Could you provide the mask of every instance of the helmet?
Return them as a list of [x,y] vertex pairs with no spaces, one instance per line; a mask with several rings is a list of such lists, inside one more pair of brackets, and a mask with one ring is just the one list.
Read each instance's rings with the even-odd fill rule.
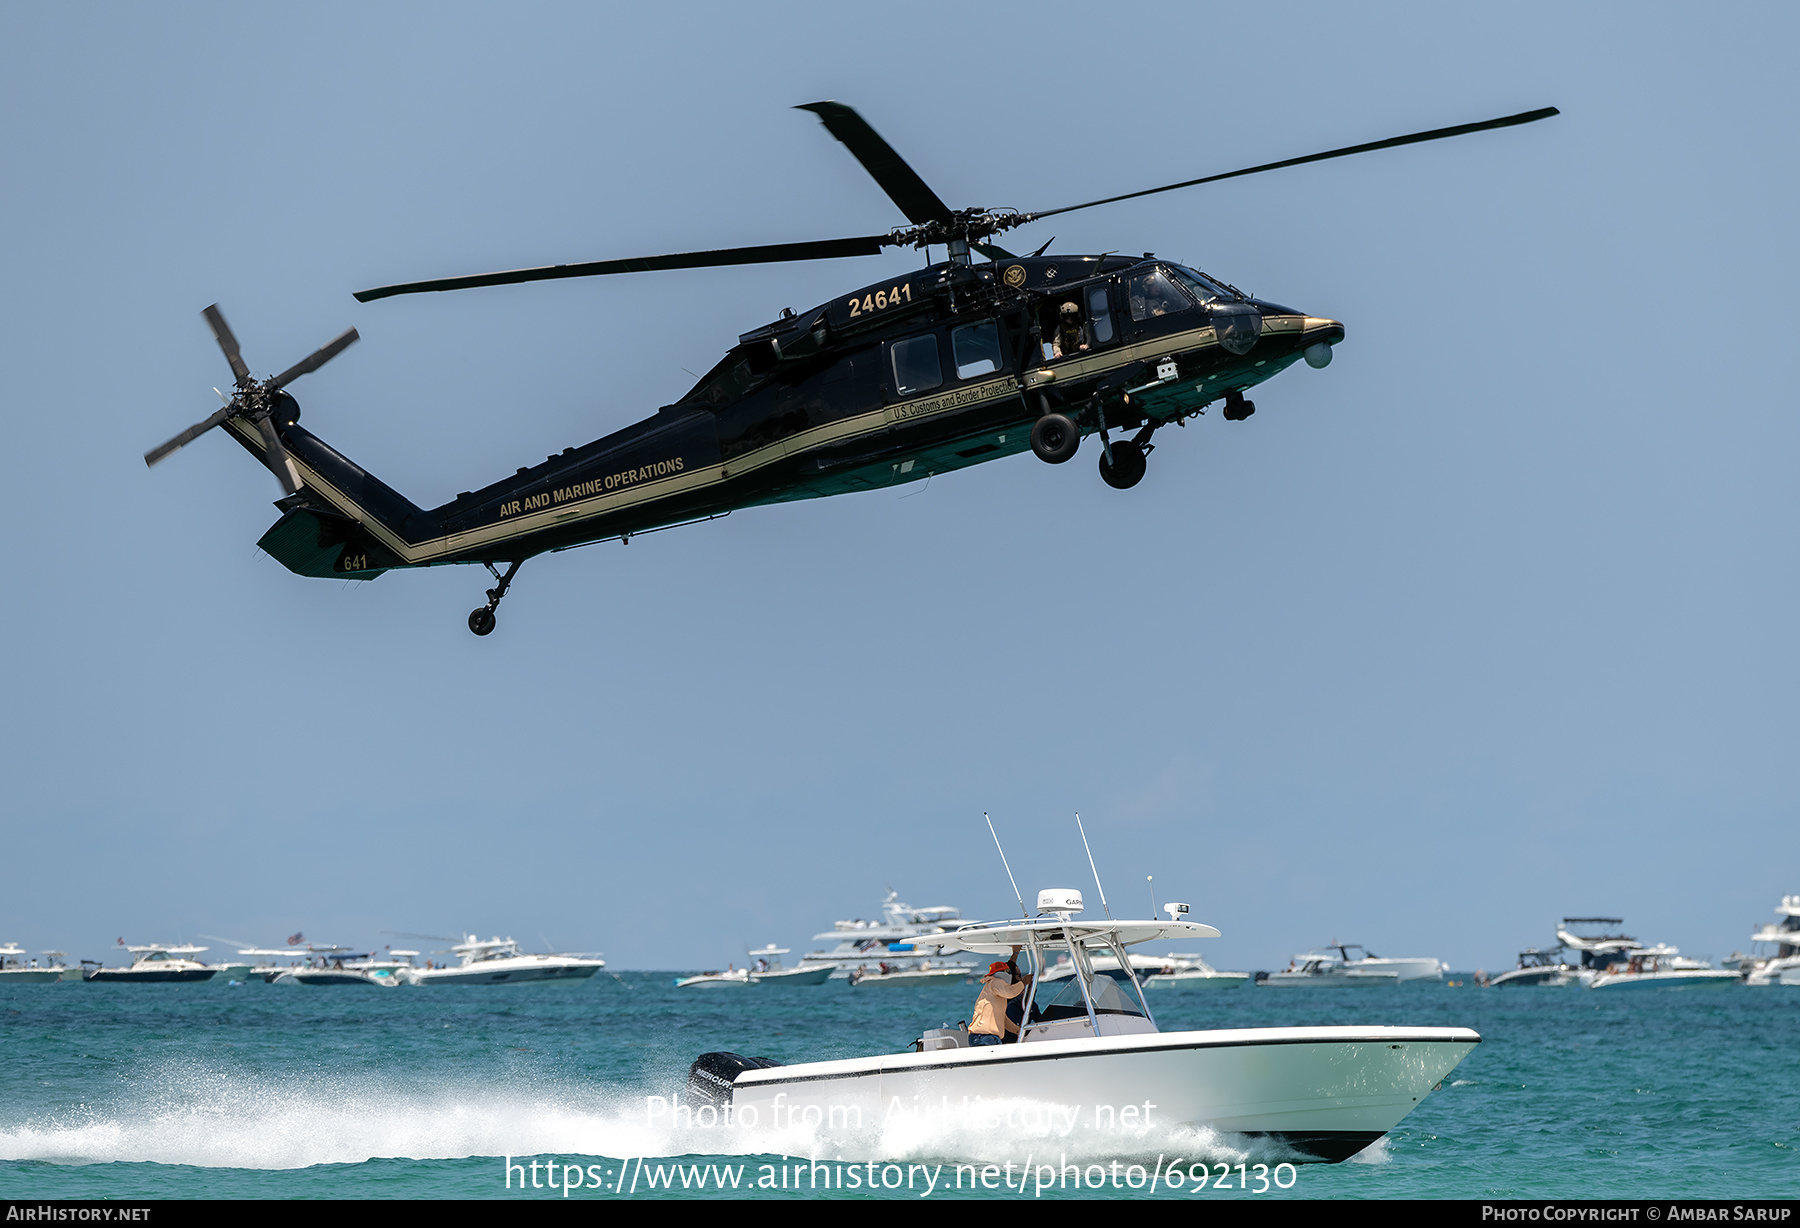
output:
[[1061,308],[1061,314],[1065,317],[1074,317],[1079,315],[1080,311],[1080,307],[1078,303],[1071,301],[1063,304]]

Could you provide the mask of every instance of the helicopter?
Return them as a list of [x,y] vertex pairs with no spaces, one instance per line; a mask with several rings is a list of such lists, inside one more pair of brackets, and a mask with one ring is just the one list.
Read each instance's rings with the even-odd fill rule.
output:
[[355,293],[356,300],[586,276],[877,255],[889,247],[924,249],[927,265],[750,330],[682,397],[638,422],[431,509],[419,508],[304,428],[288,386],[359,339],[354,327],[273,378],[254,378],[217,304],[202,312],[234,375],[235,388],[220,410],[144,455],[151,466],[215,427],[222,427],[278,477],[281,517],[258,541],[263,550],[301,576],[371,580],[390,570],[449,564],[482,564],[496,581],[467,623],[478,637],[494,631],[497,609],[526,558],[708,520],[756,505],[878,489],[1030,451],[1047,464],[1067,463],[1086,437],[1098,436],[1100,476],[1109,487],[1128,490],[1144,478],[1157,431],[1222,403],[1222,418],[1241,423],[1256,411],[1245,392],[1299,361],[1323,369],[1346,334],[1342,323],[1249,296],[1223,280],[1153,254],[1046,255],[1049,243],[1021,257],[990,241],[1001,233],[1051,216],[1304,164],[1530,123],[1559,114],[1555,107],[1364,143],[1038,212],[949,207],[859,113],[839,102],[804,104],[881,187],[910,223],[882,234],[539,267],[382,286]]

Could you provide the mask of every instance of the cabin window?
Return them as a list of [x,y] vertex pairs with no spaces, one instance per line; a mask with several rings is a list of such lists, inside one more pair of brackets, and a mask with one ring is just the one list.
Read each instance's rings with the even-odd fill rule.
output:
[[1086,292],[1087,314],[1093,343],[1097,345],[1109,344],[1114,338],[1114,329],[1107,286],[1104,282],[1088,288]]
[[906,397],[938,387],[943,381],[937,336],[932,333],[892,343],[890,348],[895,384],[895,397]]
[[1131,278],[1128,284],[1128,293],[1132,320],[1139,323],[1188,309],[1192,304],[1184,292],[1161,270],[1157,269]]
[[957,379],[967,379],[1000,371],[1003,360],[998,326],[990,321],[957,328],[951,332]]

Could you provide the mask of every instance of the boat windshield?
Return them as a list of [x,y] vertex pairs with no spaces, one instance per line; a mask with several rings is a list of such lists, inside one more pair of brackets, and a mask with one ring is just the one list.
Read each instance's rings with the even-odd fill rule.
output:
[[[1127,973],[1122,970],[1096,971],[1090,987],[1096,1013],[1143,1016],[1143,1010],[1129,999],[1126,987]],[[1077,974],[1072,975],[1060,983],[1055,995],[1046,1003],[1041,1000],[1034,1006],[1034,1022],[1086,1016],[1087,1010]]]

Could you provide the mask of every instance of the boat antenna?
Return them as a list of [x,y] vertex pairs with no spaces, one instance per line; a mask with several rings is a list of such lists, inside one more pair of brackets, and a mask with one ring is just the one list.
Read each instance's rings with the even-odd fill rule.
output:
[[1106,917],[1111,920],[1110,911],[1106,901],[1103,887],[1100,882],[1089,845],[1085,833],[1078,811],[1075,816],[1076,820],[1090,864],[1090,868],[1093,873]]
[[1157,909],[1153,883],[1153,875],[1147,875],[1151,904],[1150,917],[1155,918],[1157,914]]
[[1022,897],[1001,846],[988,812],[984,812],[984,819],[989,827],[1010,882],[1015,892],[1015,897],[1021,910],[1021,916],[1029,920],[1029,915],[1022,901]]

